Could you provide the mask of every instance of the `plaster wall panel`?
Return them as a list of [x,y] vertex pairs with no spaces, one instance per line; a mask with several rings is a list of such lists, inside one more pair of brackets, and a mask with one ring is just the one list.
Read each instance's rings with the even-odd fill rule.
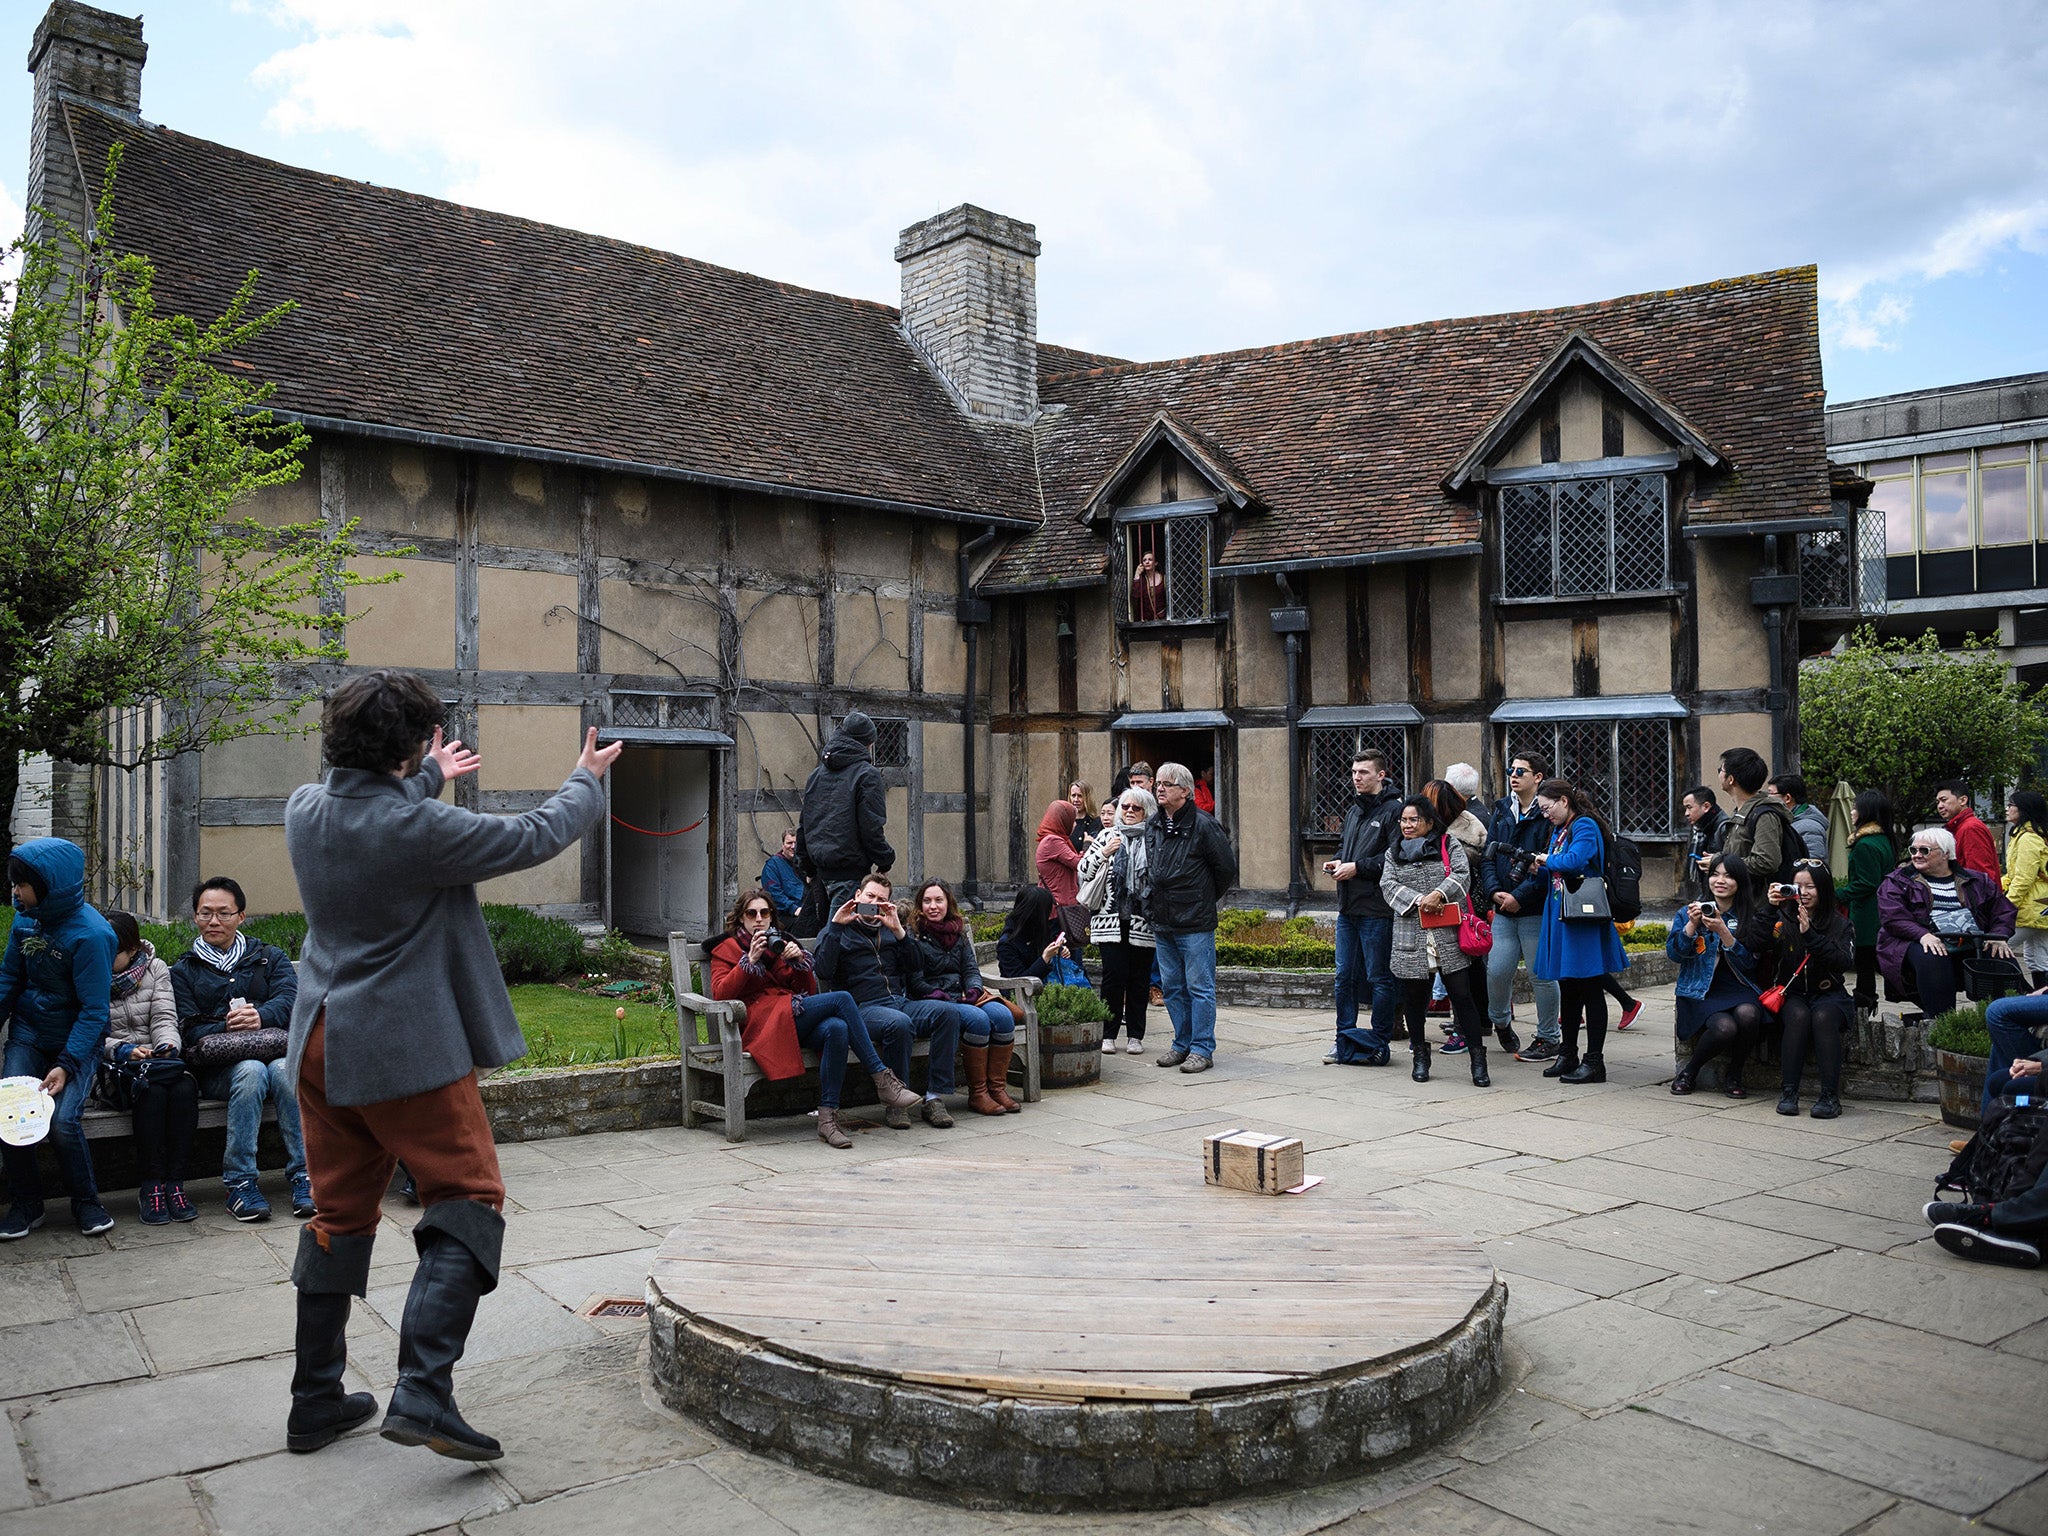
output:
[[1135,712],[1155,712],[1163,707],[1161,659],[1159,641],[1147,639],[1133,639],[1128,646],[1127,663],[1129,708]]
[[897,883],[906,883],[910,875],[907,859],[909,844],[909,791],[906,787],[896,786],[886,790],[887,816],[887,839],[897,855],[892,873]]
[[800,791],[818,760],[818,750],[811,739],[816,723],[808,716],[795,716],[779,710],[757,710],[742,714],[736,734],[735,787],[742,793],[757,791]]
[[1666,612],[1651,612],[1603,615],[1599,621],[1599,659],[1602,694],[1617,695],[1670,692],[1671,686],[1671,618]]
[[1540,417],[1533,413],[1526,419],[1525,424],[1506,450],[1493,463],[1499,467],[1523,467],[1541,463]]
[[[1026,792],[1022,799],[1028,821],[1025,843],[1028,851],[1036,845],[1035,828],[1043,812],[1053,799],[1062,797],[1067,786],[1061,781],[1058,734],[1053,732],[1034,732],[1028,738]],[[1036,879],[1035,872],[1019,878]],[[1031,867],[1027,856],[1027,870]]]
[[1561,619],[1509,619],[1504,625],[1505,664],[1504,677],[1507,698],[1541,698],[1570,696],[1572,689],[1571,621]]
[[[1345,577],[1340,573],[1308,578],[1306,597],[1310,614],[1309,667],[1302,680],[1303,704],[1343,705],[1349,702],[1346,596]],[[1284,703],[1286,695],[1284,641],[1273,633],[1264,613],[1246,609],[1247,648],[1258,651],[1262,663],[1259,692],[1242,691],[1242,698],[1267,705]],[[1271,606],[1278,606],[1280,599],[1276,590]]]
[[453,668],[455,656],[455,572],[452,564],[414,559],[360,557],[349,562],[351,570],[371,579],[397,574],[401,579],[384,585],[351,589],[347,594],[348,609],[353,618],[346,631],[350,664],[363,667],[390,666],[437,669]]
[[[951,794],[964,792],[963,730],[957,722],[926,721],[922,725],[924,787],[927,793]],[[984,742],[977,742],[983,749],[978,755],[977,772],[985,772],[986,747]]]
[[956,893],[965,873],[964,818],[960,813],[934,813],[926,814],[924,828],[924,858],[919,877],[944,879],[955,888]]
[[704,488],[629,476],[602,476],[594,506],[598,547],[602,556],[640,560],[708,573],[718,565],[719,551],[712,492]]
[[482,705],[477,708],[477,749],[483,761],[478,776],[480,788],[487,790],[551,790],[559,787],[573,770],[581,745],[581,714],[574,706]]
[[[1270,584],[1252,580],[1234,581],[1230,597],[1237,619],[1231,626],[1232,643],[1236,646],[1239,698],[1244,701],[1265,704],[1285,701],[1285,657],[1280,637],[1274,634],[1260,604],[1260,591],[1274,591]],[[1309,587],[1315,632],[1312,638],[1311,661],[1320,662],[1323,646],[1334,645],[1340,653],[1344,642],[1343,589],[1341,579],[1334,584],[1336,595],[1334,641],[1325,623],[1317,589],[1329,583],[1309,577]],[[1336,672],[1337,702],[1342,702],[1343,666],[1341,656],[1332,664]],[[1313,696],[1320,700],[1327,696],[1317,691]],[[1269,606],[1277,606],[1277,593]]]
[[457,465],[452,454],[405,444],[350,441],[344,481],[348,513],[367,529],[427,538],[452,539],[456,535],[454,498]]
[[1087,783],[1099,807],[1108,793],[1115,774],[1110,733],[1106,731],[1089,731],[1081,734],[1078,743],[1078,761],[1080,778]]
[[911,568],[912,523],[908,518],[854,512],[834,514],[835,538],[835,562],[840,572],[889,580],[908,581]]
[[819,517],[810,504],[791,498],[770,498],[733,493],[734,559],[743,568],[801,580],[815,580],[823,569]]
[[1433,693],[1438,700],[1474,700],[1480,695],[1479,616],[1480,612],[1479,557],[1431,563],[1429,595]]
[[1056,635],[1057,617],[1056,602],[1050,597],[1026,598],[1027,674],[1029,709],[1035,713],[1051,713],[1058,711],[1060,701]]
[[316,522],[321,519],[319,451],[316,445],[306,450],[299,478],[284,484],[262,487],[247,494],[234,504],[232,511],[235,516],[252,518],[270,527]]
[[[481,883],[476,889],[481,902],[524,905],[573,904],[581,901],[582,845],[580,841],[543,865]],[[603,835],[600,827],[592,835]]]
[[805,683],[815,682],[818,668],[818,611],[815,599],[780,594],[768,595],[743,589],[736,593],[745,670],[748,679]]
[[1646,455],[1668,451],[1672,445],[1669,439],[1631,408],[1623,406],[1623,451],[1625,456]]
[[[926,694],[954,696],[964,694],[966,683],[966,632],[950,614],[926,612],[923,622],[923,681]],[[992,626],[984,626],[983,643],[988,640]]]
[[[1720,787],[1719,769],[1721,753],[1737,747],[1750,747],[1768,760],[1770,755],[1771,723],[1768,714],[1703,714],[1700,719],[1701,760],[1698,766],[1701,781],[1714,788],[1725,812],[1733,808],[1730,798]],[[1694,780],[1681,774],[1679,781],[1680,788],[1688,787]]]
[[1077,657],[1077,705],[1083,711],[1106,712],[1114,709],[1114,633],[1107,604],[1088,591],[1075,594]]
[[1409,681],[1405,581],[1404,568],[1395,565],[1369,568],[1368,602],[1370,613],[1372,704],[1409,702]]
[[600,611],[602,622],[601,664],[608,673],[659,674],[670,671],[695,678],[717,676],[718,611],[702,592],[619,580],[600,582]]
[[1441,778],[1451,764],[1460,762],[1469,763],[1480,770],[1483,783],[1485,776],[1484,751],[1485,727],[1477,723],[1455,722],[1440,722],[1431,729],[1433,746],[1431,776]]
[[497,671],[539,671],[573,673],[577,670],[577,579],[570,575],[489,567],[478,569],[479,617],[479,658],[481,669]]
[[1699,682],[1703,689],[1765,688],[1768,684],[1768,649],[1760,613],[1749,601],[1749,579],[1758,569],[1756,541],[1736,538],[1694,540],[1698,601]]
[[580,477],[576,472],[524,460],[497,458],[482,461],[478,487],[478,530],[480,542],[501,547],[544,550],[574,554],[578,547],[580,515]]
[[839,683],[848,688],[871,688],[901,691],[909,689],[907,604],[901,597],[884,597],[865,591],[838,593],[836,665]]
[[1217,641],[1209,636],[1190,636],[1182,641],[1182,707],[1191,710],[1213,710],[1220,707],[1220,695],[1217,673]]
[[1574,463],[1600,459],[1603,455],[1603,426],[1602,397],[1593,380],[1583,372],[1575,372],[1564,384],[1558,395],[1558,413],[1560,432],[1560,457],[1563,462]]
[[[293,789],[320,777],[321,747],[317,731],[298,736],[278,735],[253,736],[205,748],[201,758],[201,794],[208,798],[274,798],[288,795]],[[301,710],[295,718],[299,725],[317,727],[320,711],[316,703]]]
[[1282,729],[1241,729],[1237,734],[1238,769],[1240,774],[1239,811],[1241,826],[1230,828],[1240,859],[1240,884],[1254,889],[1284,889],[1288,883],[1287,770],[1286,732]]
[[[290,864],[282,825],[259,827],[201,827],[200,852],[202,879],[222,874],[235,879],[243,886],[250,916],[301,910],[302,904]],[[172,893],[172,904],[184,914],[184,892]]]

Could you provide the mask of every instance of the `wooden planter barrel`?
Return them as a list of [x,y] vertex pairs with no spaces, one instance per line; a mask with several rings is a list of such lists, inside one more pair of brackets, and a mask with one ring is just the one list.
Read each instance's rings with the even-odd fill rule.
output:
[[1100,1081],[1102,1024],[1098,1022],[1075,1022],[1047,1023],[1041,1016],[1040,1033],[1042,1063],[1041,1086],[1046,1089],[1076,1087]]
[[1976,1130],[1980,1121],[1980,1109],[1988,1064],[1987,1057],[1962,1054],[1938,1048],[1933,1051],[1943,1121],[1948,1125],[1963,1129]]

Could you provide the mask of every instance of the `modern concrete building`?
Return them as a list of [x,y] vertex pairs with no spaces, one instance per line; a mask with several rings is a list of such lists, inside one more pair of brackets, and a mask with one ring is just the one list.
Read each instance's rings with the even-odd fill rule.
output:
[[[1829,474],[1813,269],[1800,268],[1557,310],[1445,321],[1214,356],[1130,364],[1038,340],[1033,226],[965,204],[903,231],[901,308],[814,292],[670,254],[275,163],[143,119],[141,23],[58,0],[35,32],[31,198],[77,222],[112,145],[123,144],[118,236],[155,260],[163,305],[211,316],[248,271],[297,310],[243,358],[313,438],[305,475],[252,508],[262,518],[356,524],[366,569],[402,579],[351,593],[350,664],[416,667],[440,688],[486,768],[454,791],[484,810],[516,811],[558,783],[587,724],[635,745],[613,776],[609,836],[488,893],[641,930],[703,927],[777,842],[831,722],[853,707],[878,718],[899,881],[934,873],[994,888],[1031,880],[1031,833],[1046,802],[1139,756],[1208,768],[1242,858],[1245,899],[1311,900],[1361,743],[1386,747],[1412,784],[1467,758],[1500,790],[1504,753],[1539,747],[1649,847],[1653,897],[1679,843],[1675,799],[1729,745],[1796,751],[1800,624],[1840,621],[1808,576],[1844,544],[1850,477]],[[153,775],[60,776],[60,820],[109,849],[105,896],[158,911],[201,870],[237,873],[261,909],[296,905],[280,832],[284,796],[318,770],[312,741],[263,738],[218,748]]]

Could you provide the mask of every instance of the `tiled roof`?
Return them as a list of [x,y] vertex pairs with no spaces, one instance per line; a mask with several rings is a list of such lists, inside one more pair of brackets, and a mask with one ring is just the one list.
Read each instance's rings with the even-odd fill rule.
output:
[[287,411],[642,464],[720,480],[1035,520],[1036,499],[1028,441],[1019,429],[970,424],[899,333],[895,308],[799,288],[648,248],[293,167],[72,102],[66,112],[89,181],[115,140],[126,145],[117,191],[116,232],[121,244],[152,256],[162,308],[211,318],[251,268],[260,271],[260,301],[298,304],[244,359],[277,386],[276,406]]
[[1104,570],[1105,539],[1078,521],[1082,502],[1161,411],[1220,445],[1263,500],[1264,510],[1242,519],[1220,558],[1224,566],[1312,558],[1338,559],[1475,541],[1479,534],[1475,497],[1447,495],[1440,484],[1468,447],[1573,331],[1583,332],[1696,424],[1732,462],[1728,473],[1712,473],[1683,515],[1692,524],[1826,515],[1829,509],[1815,269],[1804,267],[1583,306],[1446,321],[1166,362],[1080,369],[1043,380],[1042,400],[1055,410],[1036,429],[1046,508],[1045,526],[1007,548],[986,579],[991,588],[1027,587]]

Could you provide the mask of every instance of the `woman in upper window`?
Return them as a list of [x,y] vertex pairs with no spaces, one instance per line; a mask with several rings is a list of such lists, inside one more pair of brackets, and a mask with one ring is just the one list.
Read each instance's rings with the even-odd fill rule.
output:
[[1131,580],[1130,609],[1132,621],[1140,623],[1163,621],[1166,617],[1166,581],[1153,552],[1147,549],[1139,556],[1138,567]]

